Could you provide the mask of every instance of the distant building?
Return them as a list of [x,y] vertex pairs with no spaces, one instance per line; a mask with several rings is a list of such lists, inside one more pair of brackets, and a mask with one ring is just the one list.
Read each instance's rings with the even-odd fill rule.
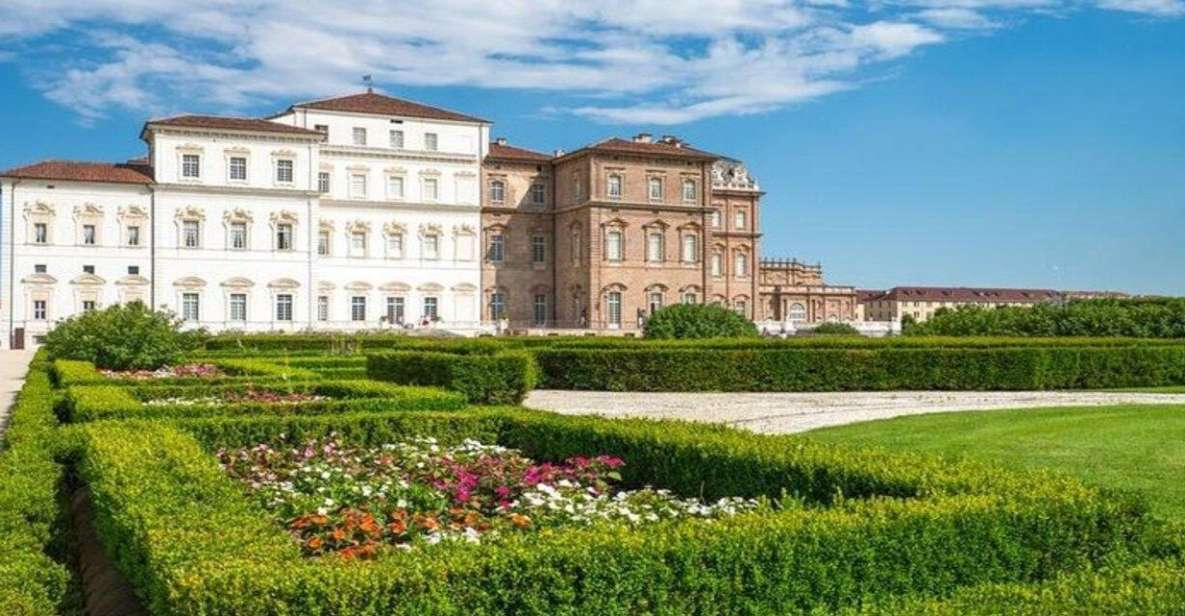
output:
[[813,323],[857,320],[858,303],[856,290],[850,286],[829,285],[824,282],[821,265],[808,265],[795,260],[763,259],[759,265],[759,291],[765,319],[773,321],[796,323]]
[[1060,302],[1065,299],[1061,292],[1048,289],[1025,289],[946,287],[895,287],[886,291],[861,290],[857,292],[865,321],[899,321],[908,315],[917,321],[927,321],[939,308],[955,308],[961,306],[1029,306],[1040,303]]

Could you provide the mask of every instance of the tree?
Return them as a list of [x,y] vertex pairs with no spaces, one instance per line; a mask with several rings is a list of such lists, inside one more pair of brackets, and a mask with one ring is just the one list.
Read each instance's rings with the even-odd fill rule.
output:
[[46,337],[45,343],[51,358],[84,360],[94,363],[97,367],[117,370],[140,369],[154,369],[181,361],[185,352],[195,349],[203,335],[199,332],[182,332],[179,322],[171,313],[154,311],[137,301],[122,305],[114,305],[102,310],[92,310],[71,317],[58,324]]
[[757,337],[759,334],[756,325],[743,316],[723,306],[707,304],[676,304],[659,309],[645,322],[644,333],[645,337],[651,339],[694,339],[728,337]]

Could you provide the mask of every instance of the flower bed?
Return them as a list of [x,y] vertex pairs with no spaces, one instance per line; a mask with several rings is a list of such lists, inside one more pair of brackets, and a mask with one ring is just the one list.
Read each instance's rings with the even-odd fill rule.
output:
[[708,504],[698,499],[676,497],[665,489],[616,490],[624,460],[613,456],[573,457],[561,463],[536,463],[516,450],[468,439],[456,446],[440,446],[433,437],[422,437],[370,448],[347,447],[335,438],[313,440],[297,448],[274,448],[266,444],[217,453],[228,474],[246,484],[259,502],[279,519],[309,556],[336,553],[345,558],[370,558],[389,545],[406,549],[448,541],[481,542],[508,533],[608,521],[636,525],[691,517],[709,519],[757,509],[764,504],[756,499],[722,498]]
[[111,370],[101,369],[97,371],[104,377],[118,379],[145,380],[171,378],[195,378],[204,379],[220,377],[226,375],[218,366],[208,363],[189,363],[173,366],[167,366],[154,370]]
[[146,406],[193,406],[197,405],[212,406],[219,406],[229,404],[252,403],[275,404],[297,404],[330,400],[330,397],[302,391],[290,391],[258,389],[248,386],[246,390],[236,391],[225,391],[218,395],[209,395],[197,397],[189,396],[175,396],[149,399],[142,402]]

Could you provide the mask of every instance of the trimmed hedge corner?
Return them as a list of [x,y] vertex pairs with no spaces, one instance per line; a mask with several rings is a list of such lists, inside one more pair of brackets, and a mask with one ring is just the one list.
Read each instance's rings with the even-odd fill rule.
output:
[[410,385],[437,386],[462,393],[469,402],[479,404],[519,404],[536,383],[534,361],[526,352],[510,351],[493,354],[459,354],[423,351],[393,351],[367,355],[367,374],[372,379]]

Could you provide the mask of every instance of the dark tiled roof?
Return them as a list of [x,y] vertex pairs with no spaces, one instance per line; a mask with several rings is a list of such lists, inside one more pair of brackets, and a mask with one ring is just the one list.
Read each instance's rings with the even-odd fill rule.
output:
[[152,168],[144,165],[52,160],[47,160],[25,166],[10,169],[0,172],[0,177],[66,181],[141,184],[151,184],[153,181]]
[[494,159],[531,162],[546,162],[550,161],[552,157],[546,154],[530,150],[494,142],[490,144],[489,153],[487,158]]
[[358,113],[468,122],[488,123],[486,120],[444,109],[372,92],[356,94],[294,104],[292,108],[301,108]]
[[894,287],[875,299],[906,301],[965,302],[991,303],[1052,301],[1060,298],[1060,294],[1055,290],[1043,289],[979,288],[957,287]]
[[653,142],[642,142],[618,138],[611,138],[590,145],[570,153],[560,158],[564,158],[590,151],[662,157],[669,157],[691,159],[706,161],[720,159],[717,155],[682,144],[678,145],[661,141]]
[[190,128],[232,130],[256,132],[264,132],[321,137],[321,133],[316,131],[256,118],[229,117],[198,115],[180,115],[167,118],[149,120],[145,125],[146,129],[151,126],[160,126]]
[[856,290],[857,300],[861,302],[870,301],[881,299],[882,296],[885,295],[885,291],[881,290],[860,290]]

